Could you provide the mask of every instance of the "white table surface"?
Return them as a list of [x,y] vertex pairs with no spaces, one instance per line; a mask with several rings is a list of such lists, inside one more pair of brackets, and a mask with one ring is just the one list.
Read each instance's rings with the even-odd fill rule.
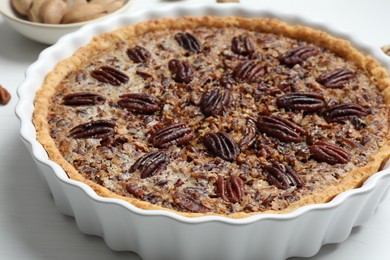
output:
[[[19,123],[14,113],[14,108],[17,102],[16,91],[17,86],[23,81],[26,68],[37,59],[39,54],[46,46],[32,41],[18,34],[0,18],[0,83],[10,91],[12,99],[8,105],[0,107],[0,260],[17,259],[42,260],[61,259],[67,260],[90,259],[99,260],[114,259],[141,260],[136,254],[129,252],[115,252],[108,249],[101,238],[85,235],[79,231],[73,218],[63,215],[57,211],[52,198],[42,184],[32,159],[19,138]],[[390,44],[390,0],[356,0],[352,1],[326,0],[241,0],[241,3],[276,8],[282,11],[304,14],[309,18],[323,20],[342,29],[352,32],[378,48],[386,43]],[[387,196],[378,208],[376,213],[365,225],[353,229],[351,236],[343,243],[324,246],[318,254],[310,259],[334,260],[343,259],[364,260],[368,259],[377,260],[390,260],[390,196]],[[212,0],[198,1],[170,1],[148,0],[135,0],[130,12],[137,9],[146,8],[159,4],[170,4],[174,2],[213,2]],[[297,260],[302,258],[292,258]]]

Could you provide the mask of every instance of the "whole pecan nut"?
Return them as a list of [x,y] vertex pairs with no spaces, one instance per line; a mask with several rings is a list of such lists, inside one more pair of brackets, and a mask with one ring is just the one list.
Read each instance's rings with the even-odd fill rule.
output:
[[5,105],[10,101],[11,97],[10,93],[3,87],[0,84],[0,103],[1,105]]
[[231,102],[231,95],[229,91],[225,91],[223,92],[218,89],[219,88],[214,88],[204,93],[200,101],[200,108],[203,113],[207,116],[213,116],[220,115],[225,111],[227,107]]
[[126,52],[128,56],[133,62],[138,63],[145,63],[150,60],[151,56],[151,53],[145,48],[140,46],[136,46],[132,48],[129,48]]
[[246,35],[241,35],[233,37],[231,45],[231,49],[234,53],[245,56],[250,56],[256,51],[255,46],[250,36]]
[[195,71],[191,64],[187,61],[181,61],[177,59],[173,59],[169,61],[168,66],[173,78],[176,82],[183,83],[188,83],[192,81],[195,75]]
[[345,123],[350,120],[352,120],[355,118],[359,118],[364,117],[368,115],[368,110],[361,106],[354,104],[353,104],[347,103],[349,104],[344,104],[336,105],[332,106],[329,108],[324,112],[324,116],[327,122],[330,123]]
[[208,133],[204,136],[203,141],[203,142],[206,147],[212,154],[217,156],[227,161],[234,161],[239,153],[239,148],[237,144],[232,137],[228,134],[224,132],[219,132],[215,133]]
[[266,178],[267,180],[270,184],[275,186],[280,189],[288,189],[292,187],[301,187],[305,184],[301,176],[295,171],[290,167],[287,167],[279,163],[277,163],[273,162],[272,164],[268,165],[263,165],[262,167],[265,171],[267,175]]
[[71,129],[69,133],[69,137],[75,138],[78,139],[86,138],[97,139],[103,139],[113,135],[115,133],[114,129],[116,125],[115,121],[109,120],[99,120],[95,121],[92,121],[87,123],[81,124]]
[[168,165],[169,161],[167,157],[163,152],[159,151],[154,151],[156,152],[150,152],[146,154],[138,159],[136,161],[129,169],[128,172],[131,173],[135,172],[136,170],[141,169],[141,173],[140,177],[143,179],[146,178],[151,177],[160,173],[165,170],[167,165]]
[[287,94],[277,98],[276,103],[278,107],[283,108],[290,110],[293,110],[307,112],[313,112],[318,111],[324,107],[325,105],[324,97],[322,95],[315,93],[297,92],[295,93]]
[[317,78],[317,82],[328,88],[341,88],[352,79],[355,77],[355,74],[349,70],[341,68],[342,69],[337,69],[332,71],[326,72],[322,74]]
[[347,164],[350,159],[350,154],[339,147],[324,141],[318,141],[316,142],[310,146],[310,152],[313,158],[317,161],[321,162],[325,162],[332,165],[337,164]]
[[197,53],[201,51],[202,46],[200,41],[194,36],[191,34],[187,32],[183,32],[185,33],[178,33],[175,35],[175,39],[181,47],[188,51]]
[[301,63],[308,59],[309,57],[317,55],[320,51],[318,49],[312,46],[308,46],[306,45],[304,46],[300,46],[293,49],[289,51],[283,56],[282,61],[285,64],[289,66],[293,66],[297,64]]
[[252,60],[248,60],[240,63],[234,68],[232,73],[233,75],[233,79],[237,81],[237,82],[241,82],[252,83],[260,81],[262,77],[266,74],[266,69],[263,65],[256,61]]
[[120,100],[118,101],[118,105],[123,108],[127,109],[132,112],[134,113],[145,114],[152,114],[160,110],[160,101],[155,97],[151,95],[139,93],[128,93],[130,94],[125,94],[120,96]]
[[160,148],[165,148],[172,145],[183,145],[188,143],[193,139],[194,135],[193,130],[190,128],[185,126],[185,124],[181,123],[177,123],[172,125],[171,125],[161,129],[157,131],[151,136],[150,141],[155,147]]
[[216,183],[218,195],[224,200],[233,203],[239,202],[243,198],[245,194],[244,187],[244,183],[242,179],[234,175],[233,175],[226,179],[225,180],[222,176],[218,176]]
[[122,72],[112,67],[108,66],[102,66],[97,69],[93,70],[90,74],[92,77],[103,83],[107,83],[112,85],[114,86],[118,86],[125,83],[129,80],[128,76]]
[[257,122],[257,127],[259,131],[276,138],[284,142],[293,142],[295,143],[303,141],[301,135],[305,135],[305,130],[299,126],[292,122],[286,119],[276,116],[270,115],[272,116],[259,116]]
[[99,94],[87,92],[81,92],[77,93],[74,93],[66,95],[63,98],[63,104],[69,106],[86,106],[99,105],[104,104],[104,103],[106,99],[105,97]]

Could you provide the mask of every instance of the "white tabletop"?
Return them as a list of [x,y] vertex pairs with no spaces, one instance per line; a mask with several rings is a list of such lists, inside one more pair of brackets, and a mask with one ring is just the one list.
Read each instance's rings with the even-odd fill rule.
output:
[[[12,29],[0,17],[0,84],[10,91],[12,98],[8,105],[0,107],[0,245],[0,259],[18,259],[41,260],[61,259],[68,260],[89,259],[100,260],[112,259],[141,260],[136,254],[129,252],[115,252],[108,249],[101,238],[85,235],[79,231],[73,218],[63,215],[57,211],[52,198],[41,182],[32,159],[19,138],[19,124],[14,112],[14,108],[17,102],[16,91],[17,86],[23,81],[26,68],[37,59],[39,54],[46,46],[32,41],[20,35]],[[323,20],[341,29],[352,32],[378,48],[386,43],[390,45],[390,0],[357,0],[351,1],[329,0],[241,0],[241,3],[275,8],[283,11],[304,14],[309,18]],[[379,260],[390,260],[390,196],[386,196],[369,222],[361,227],[354,228],[351,235],[347,240],[340,244],[324,246],[318,254],[311,259],[333,260],[342,259],[364,260],[368,259]],[[185,1],[136,0],[129,11],[161,4],[170,4],[174,2],[214,2],[213,0]]]

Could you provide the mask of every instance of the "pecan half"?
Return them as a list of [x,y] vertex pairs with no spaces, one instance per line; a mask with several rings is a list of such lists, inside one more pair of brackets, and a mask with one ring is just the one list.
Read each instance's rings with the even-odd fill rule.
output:
[[113,135],[115,133],[114,128],[116,125],[115,121],[109,120],[98,120],[96,121],[92,121],[87,123],[81,124],[71,129],[69,133],[69,137],[75,138],[78,139],[86,138],[97,139],[101,139],[106,138]]
[[177,123],[172,125],[171,125],[161,129],[157,131],[151,136],[150,141],[155,147],[160,148],[165,148],[172,145],[183,145],[188,143],[193,139],[194,135],[194,134],[191,128],[185,126],[185,124],[181,123]]
[[183,83],[189,83],[193,79],[195,75],[195,71],[191,64],[187,61],[181,61],[177,59],[173,59],[169,61],[168,66],[173,78],[176,82]]
[[328,88],[340,88],[344,87],[345,84],[355,77],[355,74],[349,70],[341,68],[342,69],[337,69],[332,71],[326,72],[322,74],[316,79],[319,83]]
[[282,57],[282,62],[287,65],[289,66],[293,66],[295,65],[303,62],[310,57],[313,56],[317,55],[320,51],[318,49],[312,46],[299,46],[287,52],[283,58]]
[[188,51],[197,53],[200,52],[200,51],[202,47],[201,43],[196,37],[191,34],[187,32],[183,32],[185,33],[178,33],[175,35],[175,39],[181,47]]
[[221,158],[227,161],[234,161],[239,153],[239,148],[237,144],[232,137],[228,134],[224,132],[218,132],[216,133],[208,133],[204,135],[203,142],[206,147],[212,154]]
[[110,84],[114,86],[118,86],[125,83],[129,80],[128,76],[122,72],[114,68],[107,66],[103,66],[97,69],[96,69],[90,73],[91,76],[101,82]]
[[10,93],[3,87],[0,84],[0,103],[1,105],[5,105],[10,101],[11,97]]
[[204,93],[200,101],[200,108],[203,113],[207,116],[213,116],[220,115],[225,111],[227,107],[231,102],[232,97],[229,91],[221,91],[217,88],[214,88]]
[[138,198],[141,198],[145,196],[145,187],[143,186],[138,186],[138,184],[134,183],[127,183],[126,186],[125,185],[127,191],[134,196]]
[[128,172],[131,173],[135,172],[136,170],[141,169],[141,175],[140,175],[142,179],[146,178],[151,177],[160,173],[165,170],[167,165],[168,165],[169,161],[167,157],[163,152],[159,151],[154,151],[156,152],[150,152],[139,158],[136,161],[129,169]]
[[256,141],[258,136],[256,128],[255,123],[252,119],[248,120],[248,126],[245,128],[244,135],[240,142],[239,141],[239,146],[242,151],[254,145]]
[[257,122],[257,126],[259,131],[276,138],[284,142],[293,142],[295,143],[303,141],[301,135],[305,135],[305,130],[299,126],[292,122],[286,119],[276,116],[270,115],[272,116],[259,116]]
[[136,46],[132,48],[129,48],[126,52],[128,56],[133,62],[138,63],[145,63],[150,60],[151,56],[151,53],[145,48],[140,46]]
[[246,35],[241,35],[233,37],[231,45],[231,49],[234,53],[245,56],[250,56],[256,51],[255,46],[250,36]]
[[245,194],[244,187],[244,183],[242,179],[234,175],[233,175],[226,179],[225,180],[222,176],[218,176],[216,183],[218,195],[224,200],[233,203],[239,202],[243,197]]
[[296,92],[296,93],[287,94],[283,96],[277,98],[276,103],[278,107],[284,108],[290,110],[295,110],[307,112],[314,112],[319,110],[323,108],[325,105],[324,97],[322,95],[315,93]]
[[287,167],[281,164],[277,163],[273,163],[269,165],[263,165],[262,167],[266,173],[267,175],[266,177],[269,184],[273,185],[280,189],[288,189],[292,187],[302,187],[304,184],[304,182],[300,175],[290,167]]
[[63,104],[69,106],[86,106],[99,105],[104,104],[104,103],[106,99],[105,97],[99,94],[86,92],[80,92],[78,93],[74,93],[66,95],[63,98]]
[[350,120],[354,120],[352,119],[357,118],[363,117],[368,115],[368,110],[361,106],[355,104],[351,104],[347,103],[349,104],[344,104],[336,105],[332,106],[329,108],[324,112],[324,116],[327,122],[330,123],[345,123]]
[[125,94],[120,96],[120,100],[118,101],[118,105],[123,108],[127,109],[132,112],[134,113],[145,114],[152,114],[160,110],[160,101],[155,97],[151,95],[139,93],[128,93],[130,94]]
[[191,194],[188,194],[183,192],[177,191],[172,195],[173,201],[174,204],[182,210],[197,213],[205,213],[209,211],[210,210],[203,205],[202,205],[198,198],[194,198]]
[[332,165],[337,164],[346,164],[350,160],[350,156],[348,152],[345,151],[339,147],[324,141],[318,141],[311,145],[310,148],[310,152],[313,158],[317,161],[321,162],[325,162]]
[[252,83],[260,81],[263,75],[264,76],[266,72],[266,68],[264,66],[257,62],[253,60],[248,60],[240,63],[234,68],[232,73],[233,75],[233,79],[237,81],[237,82],[241,82]]
[[219,80],[219,82],[220,86],[221,86],[228,90],[233,90],[233,87],[235,83],[234,79],[229,75],[226,75],[222,77]]

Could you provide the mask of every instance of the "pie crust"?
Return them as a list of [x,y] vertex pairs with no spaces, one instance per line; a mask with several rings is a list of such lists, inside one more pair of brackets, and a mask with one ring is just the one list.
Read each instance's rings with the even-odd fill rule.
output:
[[[38,91],[36,97],[33,121],[37,130],[37,140],[43,145],[51,160],[59,164],[71,179],[77,180],[85,183],[94,189],[97,194],[104,197],[116,198],[124,200],[142,209],[160,209],[172,211],[185,216],[194,217],[208,215],[222,215],[234,218],[241,218],[260,213],[287,213],[303,206],[315,203],[325,203],[329,201],[341,192],[361,186],[367,178],[378,171],[389,154],[388,108],[389,100],[389,88],[390,82],[387,72],[378,62],[355,49],[348,41],[336,38],[324,32],[304,26],[289,25],[281,21],[274,19],[227,17],[222,18],[209,16],[203,17],[188,17],[173,19],[168,18],[143,22],[118,29],[112,32],[102,34],[94,37],[90,43],[76,51],[74,55],[58,63],[54,70],[48,74],[43,85]],[[371,117],[367,122],[375,122],[375,126],[368,125],[358,126],[360,119],[352,124],[352,119],[347,119],[348,122],[326,122],[320,114],[321,120],[315,116],[317,112],[311,111],[307,112],[291,111],[291,103],[285,108],[280,108],[267,114],[263,110],[262,114],[256,111],[256,115],[276,115],[281,111],[289,114],[289,119],[295,118],[294,114],[299,114],[301,127],[303,118],[312,118],[316,117],[318,121],[316,126],[330,125],[331,129],[337,125],[347,125],[353,128],[367,128],[373,141],[362,141],[362,134],[357,138],[362,142],[358,145],[350,143],[354,138],[340,137],[334,138],[329,141],[346,142],[341,150],[349,154],[346,147],[353,145],[352,151],[359,150],[361,154],[351,154],[347,160],[357,160],[357,166],[339,162],[330,167],[328,162],[322,162],[316,161],[312,154],[306,152],[306,160],[317,165],[327,165],[328,174],[333,176],[338,181],[318,188],[311,189],[307,188],[303,196],[288,197],[296,190],[300,190],[299,186],[291,175],[286,175],[293,185],[287,188],[289,192],[287,197],[284,188],[275,188],[270,179],[264,178],[266,170],[260,166],[259,175],[262,179],[258,183],[269,185],[271,189],[278,190],[278,200],[274,206],[265,206],[261,210],[253,211],[240,207],[240,211],[236,211],[236,206],[243,198],[252,196],[247,186],[243,195],[236,195],[241,192],[237,185],[247,185],[248,181],[256,182],[255,177],[249,174],[254,171],[255,165],[247,171],[247,176],[239,179],[226,178],[218,184],[217,178],[209,178],[205,181],[215,188],[211,199],[224,206],[224,210],[218,211],[208,205],[204,205],[196,201],[198,195],[191,195],[192,197],[171,198],[175,201],[179,201],[181,206],[175,207],[175,203],[171,201],[168,206],[143,200],[129,194],[124,195],[123,191],[119,192],[99,184],[99,181],[88,179],[80,173],[72,163],[65,159],[63,152],[66,147],[71,147],[74,138],[69,135],[60,144],[53,138],[55,130],[52,125],[53,100],[70,93],[63,93],[68,77],[72,78],[73,72],[99,61],[103,54],[114,53],[119,48],[130,48],[134,46],[146,46],[148,42],[142,42],[142,36],[153,34],[154,39],[160,33],[162,38],[169,35],[172,39],[177,32],[201,32],[209,29],[220,33],[224,31],[242,34],[250,34],[253,42],[256,46],[256,53],[260,52],[259,56],[248,58],[248,54],[231,53],[230,49],[231,41],[225,41],[225,46],[216,46],[225,50],[227,55],[231,55],[230,59],[254,60],[262,60],[260,47],[263,42],[255,40],[254,34],[269,34],[273,37],[282,36],[283,41],[289,38],[295,44],[309,45],[319,49],[321,54],[327,50],[356,69],[357,77],[364,77],[364,82],[371,86],[376,86],[377,90],[371,88],[372,93],[368,93],[368,101],[361,101],[365,104],[364,117]],[[313,90],[320,90],[327,94],[331,93],[335,97],[349,99],[356,100],[356,97],[342,87],[328,88],[317,82],[312,86],[308,86]],[[243,157],[243,151],[231,162],[227,159],[218,160],[224,164],[243,165],[248,158],[259,158],[259,146],[255,152]],[[277,142],[279,149],[281,143],[292,143],[282,140],[273,140],[281,138],[267,134],[267,130],[260,130],[259,119],[254,119],[257,139],[266,138]],[[257,88],[262,82],[245,82],[248,74],[240,78],[240,72],[232,88],[242,85]],[[299,143],[306,143],[305,150],[316,144],[316,140],[309,140],[307,129],[305,128],[306,133],[301,135],[302,141],[293,142],[297,147]],[[127,164],[129,169],[147,151],[155,151],[155,144],[148,135],[145,142],[153,143],[144,152]],[[286,52],[282,54],[278,53],[274,59],[281,63],[277,66],[289,67],[289,69],[299,71],[301,64],[295,65],[282,64],[280,56],[285,56]],[[206,112],[203,108],[203,117],[218,118],[224,118],[226,115],[224,110],[220,115],[216,111]],[[202,209],[209,209],[208,211],[192,212],[185,207],[188,200]],[[209,149],[202,150],[203,155],[214,159],[224,156]],[[169,79],[172,85],[184,87],[193,83],[178,82],[173,72]],[[188,56],[178,56],[179,61],[188,59],[193,62],[193,56],[197,56],[190,50]],[[281,96],[302,91],[290,90],[286,92],[276,93],[274,102]],[[299,172],[298,166],[292,162],[278,161],[284,165],[291,166],[294,170]],[[325,106],[330,107],[334,105],[331,97],[325,96]],[[328,170],[337,168],[336,172],[343,168],[347,169],[340,176]],[[150,71],[143,73],[138,73],[139,77],[148,80]],[[260,203],[267,204],[266,198],[260,194]],[[283,199],[289,201],[282,207],[278,209],[278,203],[282,203]],[[366,149],[370,151],[359,163],[360,158]],[[128,87],[134,92],[140,92],[139,88]],[[163,169],[157,176],[165,175],[167,171]],[[134,172],[140,172],[143,166],[136,168]],[[198,146],[205,146],[205,142],[199,141]],[[326,63],[320,64],[317,68],[326,67]],[[233,192],[226,190],[229,185],[233,188]],[[310,76],[317,79],[321,73],[317,70],[316,77]],[[307,183],[309,179],[305,179],[304,187],[309,187]],[[235,105],[239,104],[236,98],[232,98]],[[129,135],[121,129],[120,135]],[[106,101],[107,106],[119,106],[116,104],[110,104]],[[169,62],[160,56],[161,62]],[[225,102],[224,105],[229,109],[229,102]],[[77,125],[66,126],[68,130]],[[233,71],[237,64],[237,60],[233,64]],[[195,73],[198,73],[199,67],[195,67]],[[99,142],[95,140],[94,145],[99,146]],[[176,149],[181,150],[182,145],[178,145]],[[223,92],[218,92],[216,96],[221,96]],[[223,190],[228,195],[220,195]],[[273,176],[281,186],[280,180]],[[202,37],[202,49],[205,42]],[[218,74],[217,78],[221,78],[223,74]],[[214,176],[219,176],[218,172],[214,172]],[[92,89],[101,87],[93,85]],[[86,140],[82,139],[81,143],[85,144]],[[121,99],[117,95],[115,100]],[[181,44],[176,43],[179,49]],[[145,87],[144,83],[138,86]],[[277,152],[283,155],[282,150]],[[95,82],[90,77],[90,82]],[[276,197],[269,196],[272,200]],[[208,86],[209,82],[203,82]],[[215,86],[215,82],[209,85]],[[353,88],[352,83],[348,87]],[[79,117],[74,121],[80,121]],[[170,170],[170,174],[176,174]],[[337,155],[343,157],[342,153]],[[167,162],[163,161],[165,167]],[[353,116],[354,119],[360,116]],[[230,153],[231,148],[227,148]],[[225,211],[230,208],[230,212]],[[239,143],[239,139],[235,141]]]

